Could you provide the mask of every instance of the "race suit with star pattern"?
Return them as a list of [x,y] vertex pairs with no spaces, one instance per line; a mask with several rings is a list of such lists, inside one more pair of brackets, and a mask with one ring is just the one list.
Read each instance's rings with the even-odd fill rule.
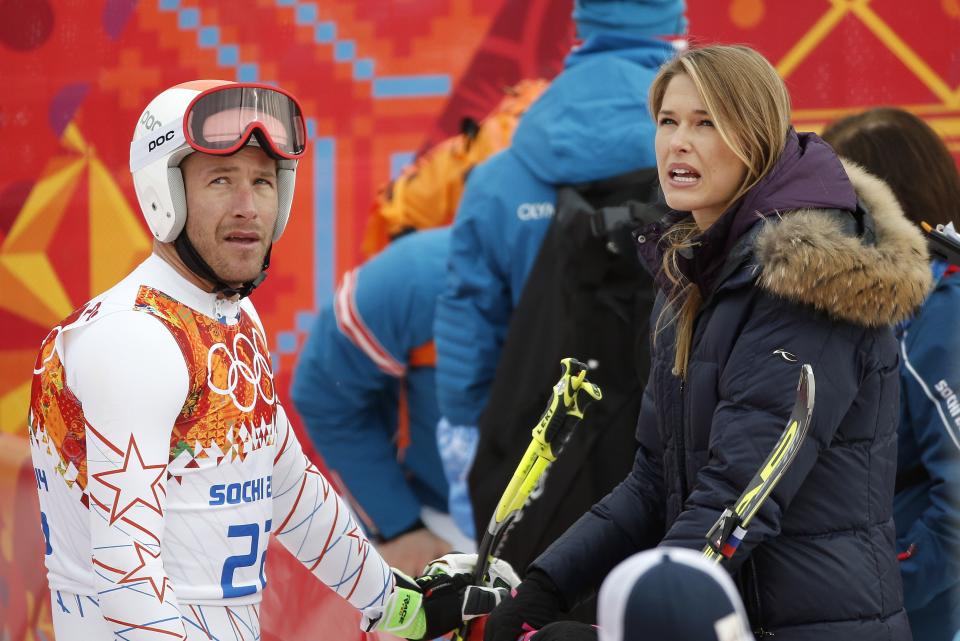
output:
[[275,535],[314,575],[360,610],[382,605],[394,587],[391,570],[363,535],[351,513],[318,469],[305,456],[277,397],[263,329],[250,301],[229,302],[196,288],[159,257],[151,256],[117,285],[74,312],[46,336],[35,366],[28,427],[39,494],[56,638],[82,641],[108,639],[258,639],[260,594],[267,582],[265,565],[268,536]]

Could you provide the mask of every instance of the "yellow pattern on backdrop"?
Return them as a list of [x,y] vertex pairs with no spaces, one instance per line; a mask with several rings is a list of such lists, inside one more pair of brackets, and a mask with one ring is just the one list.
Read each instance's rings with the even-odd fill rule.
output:
[[[139,223],[138,216],[75,123],[71,121],[61,137],[62,153],[50,159],[44,172],[26,199],[0,249],[0,308],[41,326],[52,327],[75,308],[118,281],[150,252],[150,239]],[[77,300],[72,300],[49,258],[51,250],[50,243],[76,190],[84,180],[88,181],[89,269],[90,276],[89,289]],[[38,345],[34,348],[0,351],[0,364],[5,375],[0,381],[0,432],[25,434],[26,409],[29,405],[31,372]]]
[[[788,78],[801,64],[831,33],[844,18],[851,14],[860,20],[897,59],[942,101],[942,105],[899,105],[922,116],[939,135],[944,138],[949,149],[955,153],[960,151],[960,86],[953,88],[871,7],[871,0],[830,0],[830,7],[775,65],[782,78]],[[803,125],[818,132],[829,122],[845,115],[856,112],[873,105],[865,105],[830,109],[794,110],[794,121]],[[751,21],[753,16],[733,14],[739,6],[742,12],[755,12],[762,16],[764,7],[756,7],[756,1],[734,0],[730,13],[736,23]],[[960,0],[941,0],[940,7],[948,21],[960,19]]]

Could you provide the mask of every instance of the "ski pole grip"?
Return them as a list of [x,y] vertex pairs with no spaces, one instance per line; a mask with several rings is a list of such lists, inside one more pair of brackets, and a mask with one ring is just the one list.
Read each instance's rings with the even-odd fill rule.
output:
[[[552,448],[554,457],[576,424],[583,416],[583,411],[591,399],[598,400],[602,397],[599,387],[585,379],[589,369],[587,365],[573,358],[568,357],[561,360],[562,376],[553,389],[553,396],[547,411],[544,415],[545,423],[541,426],[542,442]],[[581,407],[580,398],[580,391],[584,391],[588,394]],[[535,427],[534,434],[535,439],[538,431]]]

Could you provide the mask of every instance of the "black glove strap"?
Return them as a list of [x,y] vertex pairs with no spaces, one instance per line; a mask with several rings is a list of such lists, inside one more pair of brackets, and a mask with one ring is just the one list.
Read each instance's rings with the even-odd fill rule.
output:
[[421,577],[417,579],[417,584],[423,595],[422,605],[426,617],[427,629],[423,639],[433,639],[449,632],[459,627],[462,622],[462,610],[465,590],[469,582],[469,575],[464,574],[450,575],[441,574],[429,577]]

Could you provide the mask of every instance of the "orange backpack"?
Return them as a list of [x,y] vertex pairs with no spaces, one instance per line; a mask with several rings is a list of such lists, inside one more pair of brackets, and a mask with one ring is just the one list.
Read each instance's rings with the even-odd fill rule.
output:
[[549,85],[548,80],[537,79],[522,81],[506,89],[504,97],[491,113],[478,124],[470,120],[465,120],[464,132],[441,142],[417,157],[413,163],[404,168],[400,176],[379,190],[367,223],[362,248],[365,257],[375,255],[394,238],[409,231],[443,226],[452,222],[462,194],[466,177],[474,166],[509,145],[514,131],[521,116]]

